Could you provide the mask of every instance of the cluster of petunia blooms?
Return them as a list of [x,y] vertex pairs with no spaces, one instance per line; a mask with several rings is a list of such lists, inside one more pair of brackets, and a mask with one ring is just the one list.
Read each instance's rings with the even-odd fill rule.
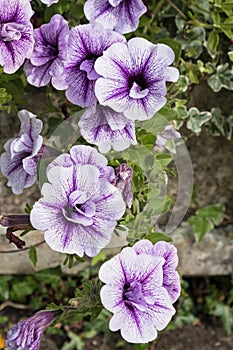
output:
[[[50,84],[56,89],[65,91],[67,99],[72,103],[85,108],[79,123],[80,132],[87,142],[98,146],[99,152],[94,147],[83,145],[73,146],[68,153],[63,153],[54,158],[47,167],[47,182],[43,184],[41,191],[42,197],[34,205],[31,211],[29,220],[33,228],[44,231],[45,241],[55,251],[70,254],[76,254],[81,257],[85,254],[90,257],[96,256],[110,241],[119,219],[125,214],[126,206],[131,207],[133,198],[131,183],[132,169],[124,162],[116,170],[108,164],[107,158],[103,154],[111,149],[122,150],[137,143],[135,133],[135,120],[148,120],[166,104],[166,82],[176,82],[179,75],[176,68],[170,66],[174,60],[174,54],[171,48],[163,44],[154,44],[142,38],[133,38],[127,42],[123,34],[133,31],[137,28],[140,16],[148,10],[141,0],[87,0],[84,6],[84,12],[90,23],[69,28],[67,21],[59,14],[54,15],[49,22],[34,30],[30,21],[33,13],[29,0],[0,0],[0,21],[1,25],[0,44],[0,63],[7,74],[14,73],[25,61],[24,70],[29,84],[40,87]],[[169,243],[159,242],[154,245],[149,240],[141,240],[132,247],[126,247],[117,255],[102,265],[99,272],[99,278],[104,283],[100,295],[103,306],[114,314],[109,326],[112,331],[120,330],[123,338],[131,343],[146,343],[156,338],[158,330],[164,329],[175,312],[173,305],[180,293],[180,281],[176,269],[178,260],[176,248]],[[5,151],[0,158],[1,173],[8,178],[8,183],[14,194],[21,194],[24,189],[33,185],[36,181],[39,159],[48,151],[40,134],[44,123],[26,109],[18,113],[21,124],[19,135],[4,144]],[[44,310],[14,326],[8,333],[5,349],[38,350],[44,329],[60,315],[58,311]],[[177,138],[181,136],[169,125],[158,138],[158,146],[164,145],[167,138]],[[1,220],[3,226],[16,226],[15,217],[11,224],[8,216]],[[49,5],[58,1],[41,1]]]

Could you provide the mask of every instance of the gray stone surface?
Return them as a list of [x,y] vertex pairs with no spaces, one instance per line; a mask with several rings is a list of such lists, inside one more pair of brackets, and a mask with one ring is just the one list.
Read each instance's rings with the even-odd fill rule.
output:
[[[187,224],[183,224],[172,233],[173,242],[178,249],[179,259],[179,272],[183,275],[190,276],[227,275],[233,273],[233,225],[216,229],[211,232],[206,234],[203,240],[199,243],[196,241],[191,229]],[[35,271],[28,257],[28,250],[9,253],[10,251],[15,250],[14,246],[8,243],[4,235],[4,229],[0,228],[0,248],[1,252],[0,257],[0,274],[29,274]],[[90,260],[84,263],[76,263],[71,270],[62,265],[65,258],[64,254],[58,253],[52,250],[45,243],[37,246],[38,260],[36,270],[38,270],[61,265],[63,273],[70,274],[76,274],[82,269],[90,264]],[[33,231],[25,237],[27,246],[38,243],[43,241],[43,233],[38,231]],[[106,250],[109,256],[118,253],[121,248],[112,240],[111,247]],[[122,239],[123,245],[126,243],[122,237]]]

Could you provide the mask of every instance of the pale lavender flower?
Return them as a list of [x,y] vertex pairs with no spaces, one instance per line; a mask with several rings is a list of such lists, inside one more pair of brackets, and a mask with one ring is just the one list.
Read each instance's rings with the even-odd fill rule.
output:
[[33,36],[33,28],[30,19],[34,13],[28,0],[0,0],[0,63],[3,67],[4,72],[10,74],[15,72],[24,62],[25,58],[29,58],[32,52],[33,48],[34,41]]
[[61,90],[66,89],[66,96],[69,101],[82,107],[88,107],[94,105],[97,101],[94,90],[96,80],[99,76],[94,69],[94,64],[97,58],[101,56],[106,49],[114,43],[119,42],[124,42],[126,38],[118,33],[105,29],[99,23],[91,23],[93,24],[81,25],[71,28],[69,38],[67,59],[65,63],[65,69],[64,73],[56,82],[56,88]]
[[172,244],[162,241],[158,242],[154,245],[148,240],[144,239],[136,243],[133,247],[137,254],[148,254],[162,257],[166,260],[163,266],[163,286],[167,291],[170,297],[172,304],[179,298],[181,289],[180,285],[180,281],[178,273],[176,270],[178,263],[178,259],[177,250]]
[[40,0],[42,3],[48,5],[46,6],[51,6],[52,4],[57,3],[60,1],[58,0]]
[[138,255],[133,248],[126,247],[120,253],[102,265],[99,271],[99,277],[106,285],[102,287],[100,294],[103,306],[114,314],[109,324],[110,330],[114,331],[121,330],[121,335],[126,341],[134,343],[146,343],[153,340],[157,337],[157,330],[161,330],[165,328],[171,319],[175,312],[168,294],[166,290],[163,286],[163,270],[164,258],[142,253]]
[[35,183],[36,179],[37,166],[39,158],[39,153],[41,149],[43,140],[42,136],[40,134],[43,125],[42,121],[37,119],[35,115],[26,110],[22,110],[17,114],[21,123],[21,126],[19,134],[16,138],[11,139],[6,142],[4,146],[6,152],[3,153],[0,158],[0,165],[2,174],[8,178],[7,186],[12,187],[13,194],[19,194],[23,192],[23,189],[31,186]]
[[97,106],[90,107],[83,113],[80,119],[79,124],[81,134],[86,141],[90,143],[94,144],[98,146],[100,152],[105,153],[109,151],[112,148],[117,151],[121,151],[127,148],[132,144],[136,144],[135,126],[134,121],[128,119],[121,113],[117,113],[112,109],[106,106],[96,105]]
[[82,145],[76,145],[69,150],[70,154],[64,153],[60,155],[48,165],[47,170],[48,171],[55,166],[70,167],[77,164],[83,165],[86,164],[94,165],[99,169],[101,178],[106,178],[111,184],[115,177],[115,173],[112,167],[107,165],[108,161],[106,157],[101,154],[94,148],[90,146]]
[[69,33],[68,23],[61,15],[57,14],[51,18],[49,23],[41,25],[40,28],[34,30],[34,35],[35,43],[33,51],[29,61],[27,61],[24,67],[24,70],[27,77],[27,81],[32,85],[39,87],[48,85],[50,81],[56,89],[56,85],[55,78],[60,79],[64,69],[64,62],[67,56],[67,48]]
[[118,112],[122,112],[128,118],[134,120],[145,120],[150,118],[160,109],[166,104],[166,81],[173,82],[177,80],[179,74],[177,69],[173,67],[168,67],[174,60],[174,52],[169,46],[162,44],[153,44],[142,38],[133,38],[127,43],[118,43],[114,44],[105,51],[104,50],[103,56],[97,59],[94,67],[97,73],[102,76],[97,81],[95,87],[96,96],[100,104],[108,106]]
[[31,317],[19,322],[10,329],[7,334],[6,345],[6,350],[39,350],[40,345],[44,330],[59,316],[60,312],[61,311],[43,310],[38,312]]
[[162,147],[166,145],[167,138],[168,139],[176,139],[181,138],[181,137],[180,133],[176,131],[176,129],[171,125],[169,125],[165,127],[165,128],[162,132],[157,135],[156,139],[156,143],[155,143],[158,147]]
[[133,194],[131,188],[131,183],[132,175],[133,171],[131,167],[130,168],[125,160],[124,162],[119,165],[116,170],[116,178],[114,183],[117,188],[121,191],[123,198],[128,208],[131,208],[133,198]]
[[139,19],[145,12],[146,14],[147,9],[142,0],[88,0],[84,5],[84,11],[85,15],[89,21],[95,21],[100,23],[106,28],[115,30],[118,32],[123,34],[135,31],[137,28],[139,23]]
[[[97,152],[90,152],[90,147],[80,146],[78,150],[76,145],[71,150],[72,156],[67,155],[58,157],[58,161],[54,161],[47,173],[49,183],[44,184],[41,191],[43,197],[34,205],[30,216],[30,220],[34,228],[45,231],[45,239],[48,244],[53,250],[70,254],[76,254],[82,257],[85,252],[90,257],[94,256],[109,243],[113,231],[117,223],[117,220],[121,218],[125,210],[125,205],[121,194],[119,190],[108,181],[109,172],[106,166],[104,172],[104,164],[92,165],[98,160],[106,158]],[[74,153],[76,158],[74,165]],[[63,164],[63,166],[55,164]]]

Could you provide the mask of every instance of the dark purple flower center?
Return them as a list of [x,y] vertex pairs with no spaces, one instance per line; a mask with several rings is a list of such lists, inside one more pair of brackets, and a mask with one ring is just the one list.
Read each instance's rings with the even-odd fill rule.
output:
[[123,299],[128,307],[133,308],[131,307],[135,307],[138,309],[143,311],[144,310],[147,308],[147,304],[143,295],[142,289],[142,285],[141,283],[137,281],[134,281],[130,283],[125,283],[124,287],[123,288]]
[[82,62],[79,68],[87,73],[87,78],[90,80],[95,80],[99,78],[101,76],[95,71],[94,66],[94,64],[96,60],[99,56],[91,53],[88,53],[85,58]]
[[69,204],[64,207],[66,208],[62,209],[64,215],[67,220],[75,223],[84,225],[85,226],[89,226],[93,224],[93,217],[95,214],[96,210],[95,203],[90,200],[87,200],[86,195],[80,191],[78,190],[77,190],[70,194],[69,199]]
[[142,73],[139,74],[134,76],[129,77],[128,80],[128,87],[130,90],[130,94],[129,92],[130,97],[134,99],[138,99],[143,98],[148,95],[149,91],[149,90],[147,87],[147,83]]

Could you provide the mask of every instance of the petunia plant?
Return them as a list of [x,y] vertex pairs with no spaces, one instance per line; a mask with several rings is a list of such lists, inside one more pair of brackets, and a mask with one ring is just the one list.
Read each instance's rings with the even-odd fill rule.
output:
[[[96,318],[103,308],[112,313],[109,325],[111,331],[119,331],[125,340],[132,343],[147,343],[156,339],[158,332],[166,327],[175,313],[174,303],[178,300],[181,290],[178,272],[178,253],[169,236],[156,227],[159,216],[169,210],[172,200],[166,194],[168,166],[172,160],[172,155],[165,153],[166,148],[175,153],[177,144],[184,147],[181,134],[176,130],[180,120],[180,100],[176,97],[185,90],[179,77],[181,46],[175,41],[146,35],[146,27],[152,25],[153,15],[151,5],[144,1],[119,0],[73,1],[0,0],[0,22],[1,26],[0,43],[0,64],[2,68],[1,82],[8,88],[15,84],[23,87],[23,94],[12,100],[10,106],[16,110],[21,125],[18,134],[5,142],[0,161],[1,172],[7,179],[7,185],[15,195],[22,194],[26,188],[39,184],[40,194],[32,207],[26,204],[26,213],[1,213],[0,224],[6,228],[6,238],[19,249],[24,249],[31,230],[43,230],[45,243],[53,250],[64,254],[64,263],[71,267],[75,260],[90,263],[104,261],[93,278],[84,282],[83,289],[78,289],[68,305],[52,305],[15,325],[7,332],[6,349],[38,350],[43,332],[53,322],[69,319],[69,315],[81,314],[86,317]],[[45,111],[34,111],[23,98],[32,90],[36,100],[38,90],[46,92]],[[186,206],[177,221],[171,215],[171,221],[177,226],[185,214]],[[18,231],[22,231],[26,234],[25,242]],[[191,187],[187,203],[191,197]]]

